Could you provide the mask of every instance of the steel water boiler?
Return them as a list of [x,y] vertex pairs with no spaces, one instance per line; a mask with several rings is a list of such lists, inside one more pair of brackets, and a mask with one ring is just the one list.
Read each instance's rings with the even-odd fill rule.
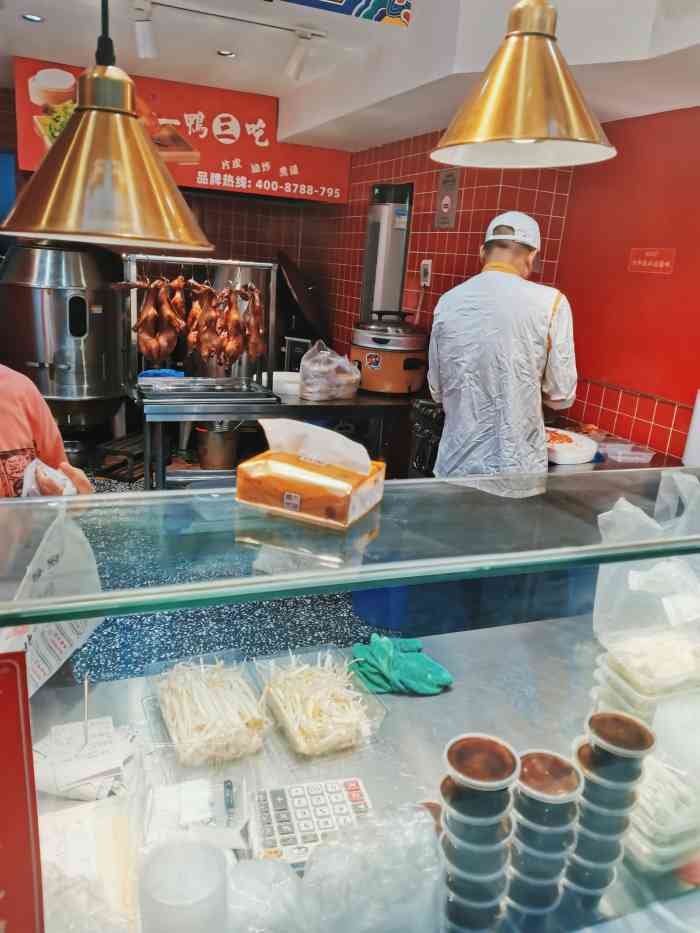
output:
[[61,427],[84,428],[107,421],[118,409],[126,391],[127,335],[128,324],[123,294],[110,288],[110,284],[123,278],[121,258],[112,253],[77,246],[35,244],[11,248],[0,268],[0,362],[29,376],[49,403]]

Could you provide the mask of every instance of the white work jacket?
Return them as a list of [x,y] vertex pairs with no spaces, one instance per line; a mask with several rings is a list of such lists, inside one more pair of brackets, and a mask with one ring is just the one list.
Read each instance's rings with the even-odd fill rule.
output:
[[437,477],[462,477],[470,475],[517,474],[538,474],[547,471],[547,453],[542,404],[563,409],[574,403],[577,383],[572,314],[568,300],[557,289],[526,281],[509,265],[491,262],[479,274],[444,295],[436,306],[430,345],[429,385],[432,397],[444,407],[445,423],[435,468]]

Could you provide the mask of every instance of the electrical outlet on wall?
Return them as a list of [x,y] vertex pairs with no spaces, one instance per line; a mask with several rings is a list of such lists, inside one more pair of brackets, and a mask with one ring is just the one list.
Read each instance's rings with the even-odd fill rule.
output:
[[420,283],[421,287],[428,287],[431,285],[432,275],[432,259],[426,259],[421,261],[420,266]]

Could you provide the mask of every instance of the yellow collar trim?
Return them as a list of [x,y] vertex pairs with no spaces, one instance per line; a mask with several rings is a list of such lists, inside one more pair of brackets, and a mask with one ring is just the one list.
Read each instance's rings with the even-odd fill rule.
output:
[[520,277],[520,274],[516,268],[511,264],[498,262],[490,262],[485,265],[482,270],[484,272],[488,272],[492,271],[506,273]]

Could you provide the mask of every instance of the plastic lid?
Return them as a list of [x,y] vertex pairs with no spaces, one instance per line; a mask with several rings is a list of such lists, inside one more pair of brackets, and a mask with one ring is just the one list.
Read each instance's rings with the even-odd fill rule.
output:
[[581,736],[574,741],[573,746],[574,757],[582,771],[586,779],[605,788],[617,791],[634,790],[641,782],[643,774],[631,781],[613,781],[603,777],[593,770],[592,749],[588,736]]
[[565,834],[577,829],[578,825],[578,817],[568,824],[560,826],[544,826],[526,818],[516,810],[513,814],[516,822],[528,829],[539,833],[551,835],[560,834]]
[[462,880],[479,884],[486,884],[497,881],[503,877],[507,871],[506,866],[495,872],[487,874],[474,874],[466,871],[452,864],[444,853],[441,845],[441,851],[446,873],[450,876]]
[[571,881],[566,877],[562,881],[563,886],[577,894],[585,896],[602,896],[610,889],[617,879],[617,869],[614,869],[613,878],[609,884],[601,888],[586,888],[578,884]]
[[441,839],[446,837],[452,846],[456,849],[467,850],[478,856],[479,853],[484,854],[496,852],[500,851],[509,847],[516,830],[515,822],[513,822],[511,829],[507,836],[497,843],[488,845],[481,845],[462,841],[456,837],[444,826]]
[[516,835],[512,841],[512,846],[524,854],[547,860],[565,862],[568,858],[570,850],[556,853],[546,852],[531,847],[526,844]]
[[494,736],[480,733],[458,735],[445,746],[444,757],[449,775],[460,785],[486,791],[502,790],[511,787],[518,779],[520,772],[520,762],[517,754],[511,745]]
[[626,807],[617,809],[603,807],[598,804],[592,803],[583,796],[578,804],[583,808],[590,810],[604,817],[613,818],[618,818],[627,817],[636,806],[636,801]]
[[630,758],[637,758],[644,757],[652,751],[656,741],[654,733],[642,720],[623,712],[606,711],[592,713],[587,720],[587,731],[593,743],[611,753],[621,757]]
[[[454,793],[474,791],[474,788],[468,788],[455,782],[451,777],[446,776],[441,783],[440,792],[444,809],[457,820],[466,824],[476,826],[484,826],[500,822],[504,816],[511,814],[514,803],[512,796],[508,797],[508,803],[500,812],[481,817],[476,817],[462,813],[452,804],[450,790]],[[479,798],[488,799],[486,793],[479,792]]]
[[574,853],[571,854],[570,859],[574,862],[589,870],[603,870],[612,868],[621,863],[624,857],[624,851],[618,857],[608,862],[595,862],[585,859]]
[[522,905],[517,902],[509,895],[506,899],[506,904],[508,908],[523,914],[531,916],[544,916],[553,912],[559,907],[563,896],[563,890],[562,888],[553,904],[545,908],[538,908]]
[[583,791],[584,784],[582,772],[574,763],[556,753],[545,750],[529,750],[520,754],[521,770],[518,785],[520,792],[537,801],[549,804],[565,804],[578,800]]
[[546,879],[530,877],[512,866],[509,869],[509,876],[530,885],[534,887],[553,887],[559,885],[561,878]]
[[583,835],[596,841],[600,841],[604,844],[609,844],[620,841],[621,842],[630,827],[620,832],[612,834],[606,834],[595,832],[580,824],[579,823],[578,830],[579,836]]

